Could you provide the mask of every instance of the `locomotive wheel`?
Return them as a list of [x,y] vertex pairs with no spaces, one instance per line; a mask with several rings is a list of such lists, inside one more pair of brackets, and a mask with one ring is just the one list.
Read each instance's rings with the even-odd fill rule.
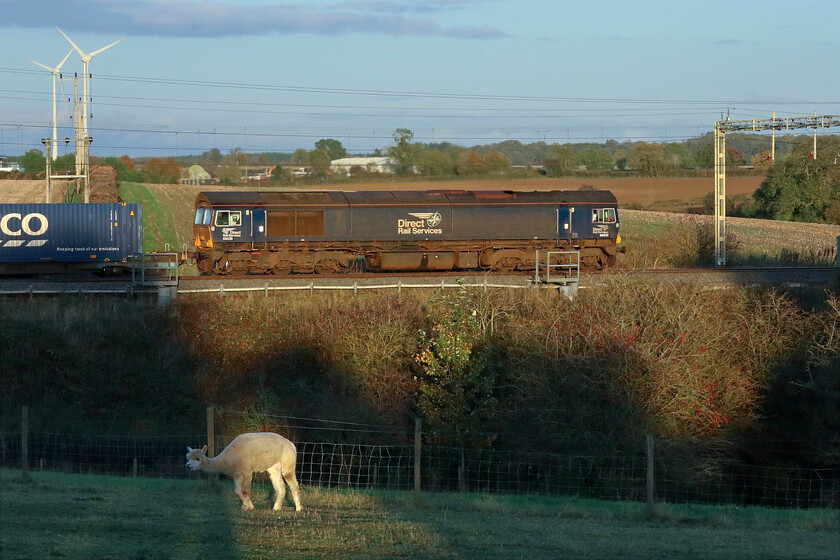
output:
[[522,262],[521,260],[515,257],[505,257],[495,262],[495,270],[502,272],[511,272],[515,270]]
[[294,265],[291,261],[281,261],[271,269],[270,268],[271,274],[278,275],[286,275],[290,274]]
[[315,272],[320,275],[327,276],[331,275],[336,272],[340,269],[340,264],[336,260],[332,259],[326,259],[316,263],[314,268]]

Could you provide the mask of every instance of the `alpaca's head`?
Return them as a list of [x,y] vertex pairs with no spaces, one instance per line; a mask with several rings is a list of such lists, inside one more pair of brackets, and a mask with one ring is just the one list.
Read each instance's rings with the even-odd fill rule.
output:
[[203,448],[199,449],[193,449],[187,446],[188,452],[186,455],[187,462],[186,467],[192,470],[196,470],[200,469],[200,465],[206,458],[207,446],[206,444]]

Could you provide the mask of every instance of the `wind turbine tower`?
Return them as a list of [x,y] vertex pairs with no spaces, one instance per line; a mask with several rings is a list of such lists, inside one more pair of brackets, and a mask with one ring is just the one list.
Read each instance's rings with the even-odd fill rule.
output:
[[50,67],[30,59],[31,62],[45,69],[51,73],[53,78],[52,82],[53,104],[52,135],[52,159],[54,160],[58,157],[56,148],[57,138],[57,114],[56,83],[60,76],[60,71],[62,67],[74,50],[71,50],[55,68]]
[[90,72],[89,67],[91,59],[97,55],[120,42],[122,39],[90,53],[86,53],[79,48],[61,29],[57,27],[59,31],[79,54],[83,65],[83,104],[82,127],[82,134],[84,138],[88,138],[88,110],[89,90]]

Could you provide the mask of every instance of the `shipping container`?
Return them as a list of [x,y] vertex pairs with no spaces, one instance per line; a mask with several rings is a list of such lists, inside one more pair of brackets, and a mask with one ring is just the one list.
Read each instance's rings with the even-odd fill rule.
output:
[[35,265],[34,270],[70,269],[72,265],[83,265],[87,268],[99,268],[115,263],[124,262],[134,255],[142,253],[142,207],[138,204],[104,204],[0,204],[0,266],[4,272],[23,273],[28,271],[25,265]]

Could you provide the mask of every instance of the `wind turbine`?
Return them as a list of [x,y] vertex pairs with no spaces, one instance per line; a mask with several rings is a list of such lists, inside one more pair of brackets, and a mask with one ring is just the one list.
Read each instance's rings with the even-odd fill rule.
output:
[[60,75],[60,70],[64,63],[65,63],[73,51],[72,49],[54,69],[45,65],[30,59],[31,62],[45,69],[51,73],[53,78],[52,84],[53,102],[52,143],[52,158],[53,160],[57,159],[57,121],[57,115],[56,82]]
[[57,27],[60,32],[80,55],[83,66],[83,105],[82,128],[82,133],[84,137],[88,137],[88,129],[87,125],[88,119],[88,97],[90,74],[89,69],[89,65],[92,58],[97,55],[120,42],[122,39],[90,53],[86,53],[81,50],[61,29]]

